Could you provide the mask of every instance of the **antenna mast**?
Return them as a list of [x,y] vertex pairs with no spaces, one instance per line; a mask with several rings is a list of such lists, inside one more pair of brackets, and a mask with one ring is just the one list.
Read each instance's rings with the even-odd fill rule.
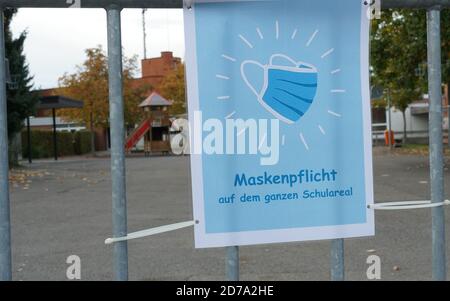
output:
[[146,26],[146,13],[147,9],[143,9],[142,12],[142,17],[143,33],[143,37],[144,59],[147,59],[147,48],[146,43],[147,39]]

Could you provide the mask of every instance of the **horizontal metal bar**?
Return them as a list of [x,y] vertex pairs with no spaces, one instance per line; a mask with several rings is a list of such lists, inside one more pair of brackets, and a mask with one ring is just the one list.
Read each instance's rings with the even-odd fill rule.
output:
[[[182,8],[183,0],[0,0],[0,7],[24,7],[47,8],[62,8],[75,7],[78,2],[82,8],[105,8],[111,5],[116,5],[122,8]],[[450,7],[450,0],[381,0],[382,9],[395,8],[428,8],[436,6],[446,7]]]
[[45,8],[67,8],[71,7],[76,8],[77,6],[83,8],[104,8],[115,5],[121,8],[182,8],[182,0],[0,0],[0,6],[5,7],[22,7]]
[[383,9],[396,8],[422,8],[439,7],[437,6],[444,7],[450,7],[450,0],[381,0],[381,5]]

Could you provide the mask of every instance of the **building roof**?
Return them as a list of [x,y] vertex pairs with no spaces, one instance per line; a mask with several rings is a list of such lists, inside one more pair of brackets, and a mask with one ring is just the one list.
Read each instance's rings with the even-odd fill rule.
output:
[[150,96],[145,99],[139,106],[140,107],[162,106],[171,106],[172,104],[172,102],[162,97],[162,96],[155,92],[153,92]]
[[83,101],[77,100],[62,96],[57,95],[55,96],[49,96],[41,97],[37,105],[37,109],[52,109],[73,108],[82,108],[84,104]]

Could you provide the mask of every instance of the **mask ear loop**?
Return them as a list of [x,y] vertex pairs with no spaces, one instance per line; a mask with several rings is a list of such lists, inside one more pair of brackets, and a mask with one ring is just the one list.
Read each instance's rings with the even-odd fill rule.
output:
[[314,72],[317,72],[317,68],[315,66],[299,61],[298,62],[294,60],[286,55],[282,54],[275,54],[271,56],[270,61],[270,65],[273,66],[273,60],[276,58],[281,58],[285,59],[290,62],[296,67],[299,68],[302,66],[304,66]]
[[286,55],[282,54],[275,54],[271,56],[270,61],[270,65],[273,66],[273,60],[276,58],[283,58],[287,60],[293,64],[294,66],[298,67],[297,62],[295,61],[291,58]]
[[194,0],[184,0],[185,7],[190,10],[190,8],[191,10],[194,3]]
[[242,78],[246,84],[255,95],[259,98],[260,98],[264,90],[268,83],[267,82],[267,77],[268,76],[264,75],[264,82],[260,92],[258,92],[255,88],[250,82],[247,76],[245,71],[245,67],[248,65],[255,65],[259,67],[265,71],[266,67],[257,61],[247,60],[248,61],[244,61],[241,65],[241,74]]

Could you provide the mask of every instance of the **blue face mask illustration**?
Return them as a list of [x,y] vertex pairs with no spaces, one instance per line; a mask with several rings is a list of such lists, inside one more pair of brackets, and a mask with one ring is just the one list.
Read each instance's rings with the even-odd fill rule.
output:
[[[291,124],[300,120],[306,113],[312,104],[316,95],[317,90],[318,76],[317,69],[312,65],[301,62],[297,62],[285,55],[281,54],[276,54],[271,57],[269,65],[263,65],[258,62],[250,60],[244,61],[241,65],[241,74],[243,79],[246,84],[257,97],[260,104],[277,118],[282,121]],[[258,92],[248,79],[245,70],[247,65],[254,65],[258,66],[264,70],[264,81],[261,90]],[[278,58],[289,62],[289,66],[278,65],[274,65],[274,60]]]

